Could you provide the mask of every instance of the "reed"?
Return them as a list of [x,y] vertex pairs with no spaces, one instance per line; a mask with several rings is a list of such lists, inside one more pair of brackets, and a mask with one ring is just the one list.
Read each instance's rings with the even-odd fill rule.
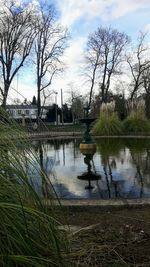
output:
[[123,128],[122,129],[122,124],[117,115],[114,111],[115,107],[114,101],[110,103],[106,103],[108,104],[103,103],[100,110],[100,116],[93,127],[92,132],[96,135],[105,135],[109,136],[114,135],[118,135],[122,134]]
[[131,111],[129,115],[125,121],[123,122],[124,132],[127,133],[139,134],[144,133],[142,134],[149,133],[150,131],[150,124],[147,118],[146,117],[145,113],[141,110],[139,110],[133,111],[135,110]]
[[[9,117],[7,113],[0,109],[0,266],[12,266],[33,266],[39,267],[48,266],[67,266],[66,261],[68,249],[68,242],[66,236],[63,231],[57,230],[60,223],[57,218],[53,204],[53,198],[56,197],[55,193],[47,175],[41,167],[39,157],[30,147],[30,141],[26,136],[22,128],[15,124]],[[47,187],[47,195],[46,197],[50,199],[50,207],[44,204],[42,190],[40,190],[38,185]]]

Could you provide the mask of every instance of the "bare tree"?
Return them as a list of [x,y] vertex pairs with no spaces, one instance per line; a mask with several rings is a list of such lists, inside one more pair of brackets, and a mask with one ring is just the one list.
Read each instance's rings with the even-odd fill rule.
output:
[[41,6],[40,8],[38,24],[38,33],[36,39],[35,49],[36,55],[37,78],[37,99],[38,113],[38,117],[42,116],[41,115],[41,94],[45,95],[46,96],[43,92],[46,88],[50,88],[50,86],[54,77],[58,72],[62,71],[62,66],[61,57],[63,54],[66,44],[67,35],[67,31],[57,24],[55,20],[55,15],[53,6],[50,6],[45,8]]
[[42,90],[43,95],[42,93],[41,97],[43,101],[42,104],[40,111],[40,116],[42,117],[45,104],[46,104],[47,99],[49,99],[51,95],[56,94],[54,95],[58,94],[53,90],[48,90],[48,88],[45,88],[45,90]]
[[147,83],[145,78],[144,77],[147,71],[150,66],[150,60],[147,60],[146,57],[148,50],[148,49],[145,44],[145,39],[147,34],[141,32],[139,37],[138,39],[138,43],[136,48],[131,54],[127,56],[127,62],[129,65],[132,77],[132,81],[133,79],[131,86],[131,95],[130,97],[131,101],[132,101],[135,95],[143,85],[147,87],[146,83]]
[[83,117],[84,113],[85,96],[84,94],[84,96],[80,94],[79,90],[77,90],[74,88],[74,84],[72,82],[67,85],[70,87],[68,91],[67,90],[68,96],[67,102],[71,108],[72,114],[72,120],[74,124],[75,120],[78,120]]
[[122,62],[123,58],[123,54],[125,46],[128,44],[129,40],[128,36],[125,34],[118,31],[114,29],[108,28],[98,28],[96,32],[90,35],[88,41],[86,54],[87,52],[87,57],[86,57],[89,70],[91,75],[90,76],[91,85],[90,92],[89,105],[88,103],[89,108],[91,104],[92,94],[95,82],[98,79],[100,87],[101,93],[101,101],[103,102],[107,102],[108,92],[110,88],[110,83],[112,75],[120,74],[120,63]]
[[145,90],[146,94],[150,94],[150,61],[149,63],[145,69],[142,73],[142,76],[143,86]]
[[2,97],[2,106],[5,107],[9,90],[11,85],[12,81],[19,70],[23,65],[31,50],[32,45],[36,34],[35,27],[32,18],[32,11],[27,8],[23,8],[16,6],[12,0],[9,4],[7,1],[0,14],[0,29],[1,27],[0,36],[0,64],[1,68],[0,70],[2,75],[3,87],[0,89]]
[[143,71],[142,75],[143,87],[145,91],[144,93],[145,103],[145,109],[147,117],[150,119],[150,63],[149,66]]
[[97,70],[100,65],[101,61],[100,57],[101,55],[101,44],[98,44],[94,37],[95,36],[91,36],[93,35],[89,36],[89,39],[87,43],[86,59],[87,67],[87,76],[89,77],[90,83],[90,94],[89,101],[88,103],[86,116],[88,116],[89,112],[89,110],[91,106],[93,91],[97,74]]

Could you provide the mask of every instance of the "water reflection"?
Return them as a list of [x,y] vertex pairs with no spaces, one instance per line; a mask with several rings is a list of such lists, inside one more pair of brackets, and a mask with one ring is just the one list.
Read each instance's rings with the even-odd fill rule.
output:
[[[94,153],[92,154],[87,152],[82,155],[86,156],[84,158],[84,162],[87,166],[87,171],[82,173],[82,174],[77,177],[77,178],[81,180],[88,181],[88,186],[85,186],[85,190],[86,189],[90,191],[94,188],[91,183],[91,181],[97,181],[102,178],[101,177],[100,175],[96,174],[96,171],[94,165],[93,157]],[[92,164],[93,166],[93,172],[92,169]]]
[[[41,167],[48,175],[50,183],[52,183],[59,197],[64,198],[101,198],[105,199],[112,198],[129,198],[150,197],[150,140],[139,139],[103,139],[97,140],[97,152],[94,154],[80,154],[79,145],[81,140],[77,139],[69,140],[50,140],[38,141],[33,143],[33,149],[38,150]],[[47,195],[49,184],[42,184],[42,190],[45,197]]]

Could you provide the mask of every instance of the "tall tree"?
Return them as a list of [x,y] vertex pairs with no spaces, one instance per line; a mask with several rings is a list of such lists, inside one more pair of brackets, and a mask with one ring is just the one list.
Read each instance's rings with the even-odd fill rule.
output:
[[15,76],[21,67],[23,66],[24,62],[29,55],[36,34],[35,25],[32,19],[32,11],[25,7],[24,8],[16,6],[14,1],[5,1],[5,5],[0,13],[0,30],[1,28],[0,35],[0,66],[1,66],[0,70],[2,75],[3,85],[0,89],[2,97],[2,106],[5,107],[10,86]]
[[145,109],[147,117],[150,119],[150,63],[149,65],[144,71],[142,75],[143,87],[145,91],[144,93],[145,97]]
[[122,62],[123,58],[123,54],[125,47],[128,43],[129,41],[129,37],[124,33],[122,33],[117,30],[110,28],[98,28],[94,33],[89,36],[87,44],[86,57],[88,68],[90,74],[91,86],[90,90],[89,107],[90,107],[92,96],[93,89],[95,84],[95,80],[96,82],[98,78],[102,99],[100,100],[103,102],[107,102],[108,92],[110,88],[110,83],[112,75],[115,75],[120,73],[120,63]]
[[134,48],[132,52],[125,58],[127,58],[127,62],[129,66],[132,78],[132,82],[130,92],[131,90],[131,95],[130,97],[131,101],[132,101],[134,97],[141,87],[146,86],[145,81],[146,83],[146,79],[143,79],[146,73],[150,66],[150,60],[145,59],[147,58],[148,48],[145,43],[146,36],[147,34],[141,32],[138,38],[138,42],[136,48]]
[[66,44],[67,35],[67,31],[57,24],[55,20],[55,12],[53,6],[44,7],[46,6],[40,6],[38,24],[38,33],[36,39],[35,49],[36,55],[37,78],[37,99],[38,113],[38,117],[42,116],[41,115],[41,96],[46,94],[43,93],[45,89],[49,89],[51,84],[54,77],[58,72],[62,71],[61,57],[64,51]]

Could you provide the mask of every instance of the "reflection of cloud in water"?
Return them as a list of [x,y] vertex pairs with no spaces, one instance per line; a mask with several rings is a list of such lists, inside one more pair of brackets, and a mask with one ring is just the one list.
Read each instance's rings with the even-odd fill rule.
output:
[[68,192],[70,192],[75,196],[76,196],[80,197],[85,195],[84,188],[84,183],[83,183],[77,179],[76,172],[77,171],[72,172],[71,170],[66,167],[62,169],[61,167],[56,170],[55,171],[55,179],[54,177],[50,177],[51,181],[54,185],[57,190],[56,191],[58,194],[59,184],[60,184],[67,188]]
[[70,198],[68,199],[73,198],[71,199],[76,198],[80,198],[80,195],[77,194],[77,192],[73,192],[69,189],[68,188],[66,184],[59,183],[55,183],[54,186],[54,188],[59,198]]

